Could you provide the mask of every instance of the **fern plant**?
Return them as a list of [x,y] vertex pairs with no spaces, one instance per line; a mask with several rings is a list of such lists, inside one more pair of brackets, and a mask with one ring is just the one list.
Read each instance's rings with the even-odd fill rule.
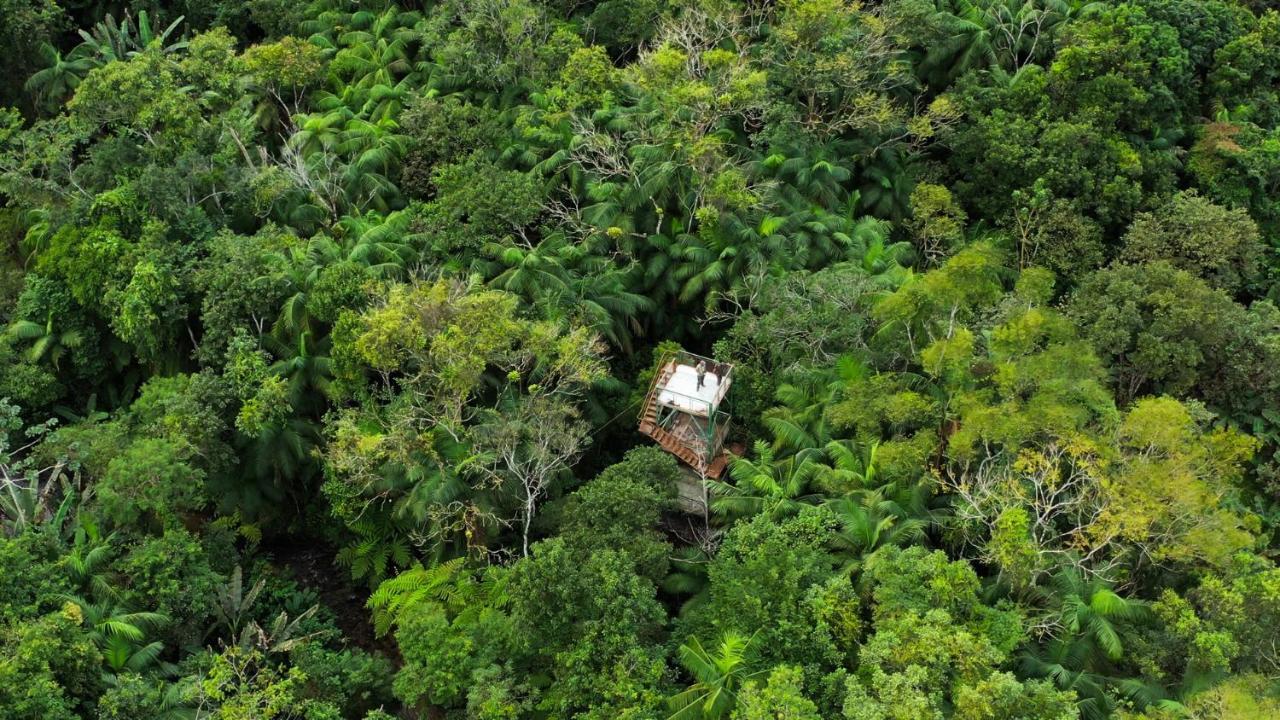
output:
[[456,558],[431,566],[417,565],[380,584],[370,597],[366,605],[372,610],[376,632],[381,636],[425,605],[432,604],[442,607],[450,619],[466,624],[477,619],[479,615],[489,609],[497,609],[505,606],[507,599],[505,570],[491,565],[478,573],[467,566],[465,558]]
[[403,536],[392,529],[388,524],[365,519],[355,524],[352,528],[358,537],[340,550],[336,557],[337,563],[349,569],[353,580],[364,580],[372,587],[376,586],[388,577],[389,572],[394,569],[408,567],[411,562],[410,548]]

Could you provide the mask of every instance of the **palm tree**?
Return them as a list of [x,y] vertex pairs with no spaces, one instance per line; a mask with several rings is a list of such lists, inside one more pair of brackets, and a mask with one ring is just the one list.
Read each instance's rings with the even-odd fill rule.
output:
[[883,237],[876,237],[866,244],[861,254],[860,265],[864,271],[876,279],[880,288],[886,291],[895,290],[911,278],[910,259],[915,251],[914,246],[908,242],[887,243]]
[[327,336],[315,342],[311,331],[303,331],[299,336],[295,345],[283,345],[270,336],[264,338],[281,359],[271,365],[270,372],[287,380],[289,403],[296,412],[311,416],[318,414],[325,407],[325,393],[333,376],[333,363],[328,353],[332,342]]
[[47,109],[54,109],[64,99],[70,96],[84,78],[98,64],[80,45],[65,56],[55,47],[47,43],[42,43],[39,52],[45,67],[32,75],[25,83],[25,89],[36,95],[40,104]]
[[1020,657],[1021,670],[1029,676],[1051,679],[1060,689],[1074,690],[1081,699],[1078,705],[1083,716],[1090,720],[1106,718],[1116,704],[1108,689],[1115,688],[1132,699],[1155,699],[1155,693],[1143,683],[1124,683],[1119,678],[1118,664],[1124,655],[1123,634],[1127,625],[1145,620],[1151,615],[1146,603],[1118,595],[1104,579],[1086,576],[1078,568],[1068,565],[1055,574],[1045,598],[1058,606],[1049,619],[1056,634],[1040,646],[1024,652]]
[[32,363],[47,359],[55,368],[59,367],[62,359],[69,353],[83,344],[84,336],[80,330],[72,328],[59,330],[55,325],[54,316],[52,312],[46,317],[46,322],[42,324],[29,320],[16,320],[9,328],[10,335],[17,340],[30,342],[31,345],[27,352],[27,357]]
[[282,354],[293,353],[305,333],[319,334],[323,329],[313,317],[308,305],[311,290],[325,270],[346,263],[361,267],[369,278],[402,278],[416,254],[414,243],[420,237],[410,232],[411,217],[405,212],[394,212],[384,216],[372,213],[344,216],[334,229],[335,236],[320,234],[313,237],[304,245],[294,244],[284,249],[273,251],[266,256],[267,274],[258,281],[268,285],[283,284],[288,295],[282,304],[280,313],[273,327],[273,334],[282,346],[273,349]]
[[780,405],[765,411],[761,421],[774,437],[772,446],[775,451],[793,454],[812,454],[834,439],[825,411],[835,389],[832,379],[828,372],[808,373],[793,382],[780,384],[775,392]]
[[[472,486],[466,482],[467,473],[478,457],[472,446],[455,438],[451,433],[439,427],[434,427],[421,435],[417,445],[406,463],[387,463],[383,468],[383,484],[378,488],[397,498],[393,506],[393,515],[422,527],[432,524],[437,510],[464,500],[473,503],[479,500],[472,492]],[[462,539],[449,534],[434,532],[441,544]],[[463,529],[459,528],[452,534],[461,534]]]
[[631,291],[639,277],[640,265],[633,264],[623,268],[610,266],[598,272],[575,273],[567,302],[571,317],[590,327],[627,354],[633,353],[633,338],[644,333],[640,318],[650,314],[657,305],[647,296]]
[[872,155],[861,170],[857,197],[859,210],[870,214],[877,218],[899,223],[909,215],[910,195],[914,189],[916,176],[915,159],[907,151],[889,146]]
[[314,237],[312,244],[306,247],[295,245],[267,253],[263,262],[268,271],[254,281],[265,286],[282,286],[286,295],[276,320],[272,327],[272,333],[280,343],[289,343],[314,329],[311,315],[307,307],[310,289],[322,269],[322,264],[314,260],[313,249],[320,241]]
[[405,153],[408,137],[398,132],[398,124],[389,118],[372,121],[356,118],[347,122],[337,149],[348,161],[344,175],[344,189],[356,208],[372,208],[384,213],[403,204],[398,188],[393,181]]
[[289,140],[290,145],[306,156],[319,151],[335,152],[341,140],[343,131],[348,121],[354,117],[354,112],[343,104],[337,97],[322,95],[316,99],[316,106],[321,112],[302,115],[297,122],[298,129]]
[[997,63],[997,54],[993,34],[996,29],[985,3],[968,0],[945,0],[938,3],[939,8],[932,18],[932,22],[941,36],[929,46],[919,64],[919,72],[932,87],[943,88],[970,69],[988,67]]
[[677,548],[671,558],[671,568],[669,573],[663,580],[661,586],[665,592],[686,598],[680,607],[680,615],[684,616],[705,601],[709,584],[708,568],[713,555],[705,548],[699,545],[692,545],[687,547]]
[[723,300],[745,295],[745,279],[782,269],[782,258],[789,257],[802,266],[807,250],[793,242],[794,217],[789,215],[765,215],[754,221],[735,212],[723,212],[714,230],[696,233],[685,233],[680,236],[683,262],[675,271],[683,283],[679,297],[682,303],[692,303],[700,299],[707,309],[713,309]]
[[1052,55],[1056,31],[1068,21],[1088,16],[1098,11],[1104,4],[1087,0],[937,0],[931,22],[934,30],[918,64],[918,74],[931,88],[942,90],[967,71],[994,68],[1015,72],[1030,63],[1040,62]]
[[119,598],[116,589],[110,584],[106,569],[111,559],[114,533],[102,539],[96,526],[87,520],[83,520],[73,534],[73,543],[63,560],[73,585],[81,592],[86,592],[94,597],[112,599]]
[[565,266],[561,251],[565,242],[563,234],[557,234],[532,247],[509,243],[487,243],[483,250],[494,258],[493,262],[476,262],[475,267],[491,277],[490,283],[493,287],[522,296],[534,304],[548,297],[563,297],[569,294],[569,272]]
[[393,214],[363,213],[359,215],[345,215],[335,228],[342,240],[347,262],[363,265],[376,277],[399,277],[416,257],[416,249],[424,245],[425,237],[412,230],[413,216],[400,209]]
[[101,649],[104,661],[113,676],[125,672],[140,673],[157,664],[164,649],[163,642],[153,641],[143,644],[131,641],[121,636],[112,636]]
[[879,499],[875,493],[858,498],[851,496],[829,501],[825,504],[838,519],[840,527],[832,540],[836,553],[844,560],[843,572],[852,573],[861,567],[862,560],[878,548],[891,545],[904,546],[920,541],[928,524],[923,518],[909,516],[906,510],[893,501]]
[[170,619],[163,614],[152,612],[132,612],[112,602],[92,603],[78,597],[68,597],[68,601],[78,607],[90,637],[102,652],[109,676],[128,671],[139,673],[156,663],[164,647],[160,641],[146,642],[149,633],[169,623]]
[[733,456],[729,469],[733,484],[717,480],[707,480],[713,496],[712,509],[717,514],[732,517],[747,517],[762,513],[777,517],[793,514],[806,505],[813,505],[821,502],[821,496],[810,491],[810,484],[821,468],[815,457],[798,454],[776,461],[773,449],[763,441],[757,440],[754,446],[755,459]]
[[836,142],[825,146],[806,148],[785,148],[753,163],[749,166],[752,173],[782,181],[786,192],[795,198],[802,198],[810,202],[815,202],[827,209],[835,209],[844,203],[850,194],[844,185],[852,178],[852,169],[838,158],[853,158],[853,153],[848,152]]
[[569,244],[565,234],[556,231],[535,246],[529,247],[511,243],[489,243],[484,248],[494,261],[476,261],[474,267],[490,278],[489,285],[520,295],[534,305],[542,305],[549,314],[580,322],[594,329],[613,344],[630,353],[634,336],[641,331],[639,316],[654,309],[655,305],[647,296],[631,291],[639,281],[639,266],[634,264],[620,269],[607,258],[589,254],[585,248]]
[[864,492],[880,489],[876,458],[880,442],[859,443],[853,440],[831,440],[820,449],[823,457],[815,484],[829,492],[843,495],[853,492]]
[[394,85],[396,80],[413,71],[413,46],[423,37],[418,25],[422,18],[419,13],[403,11],[393,5],[380,13],[364,10],[351,14],[345,23],[334,27],[341,27],[342,31],[337,35],[335,45],[341,48],[334,57],[342,67],[351,71],[351,81],[362,87],[372,87],[379,84]]
[[754,636],[748,638],[732,631],[725,633],[714,652],[708,652],[695,636],[679,647],[680,663],[696,681],[685,690],[669,699],[668,704],[673,711],[668,720],[692,720],[700,718],[714,720],[726,717],[736,706],[738,690],[747,682],[764,674],[765,670],[754,670],[750,651]]
[[1054,594],[1061,604],[1059,621],[1071,641],[1087,649],[1082,657],[1097,658],[1100,652],[1109,661],[1118,661],[1123,655],[1124,648],[1117,623],[1134,622],[1150,617],[1150,611],[1143,601],[1124,598],[1113,591],[1107,582],[1095,576],[1087,578],[1073,566],[1066,566],[1053,577]]
[[260,510],[277,507],[292,494],[297,501],[309,491],[316,471],[315,461],[310,451],[320,443],[320,432],[314,421],[294,415],[288,418],[283,424],[265,426],[258,435],[251,437],[241,435],[237,450],[244,460],[242,473],[236,474],[237,488],[221,494],[224,500],[236,503],[239,508],[250,521],[256,519]]
[[852,354],[841,355],[830,367],[793,375],[792,381],[780,384],[775,392],[779,405],[767,411],[761,420],[774,436],[774,450],[794,453],[824,454],[826,446],[836,439],[827,418],[826,409],[841,390],[866,380],[871,374],[871,370],[864,360]]
[[407,140],[394,120],[409,98],[421,87],[427,65],[414,62],[423,36],[420,14],[389,7],[380,12],[362,9],[347,13],[346,8],[332,8],[322,12],[306,26],[316,32],[310,40],[332,54],[330,68],[341,68],[334,76],[328,92],[317,93],[315,105],[319,112],[297,118],[298,130],[288,142],[306,158],[322,150],[341,159],[343,189],[350,204],[357,209],[372,208],[382,212],[404,206],[395,179]]

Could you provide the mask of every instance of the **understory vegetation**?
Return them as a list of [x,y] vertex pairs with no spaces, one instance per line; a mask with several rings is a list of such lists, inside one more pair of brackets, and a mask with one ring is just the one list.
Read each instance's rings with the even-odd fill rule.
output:
[[[0,644],[0,720],[292,719],[651,720],[1261,720],[1280,717],[1280,4],[1267,0],[402,0],[0,0]],[[660,358],[680,348],[732,364],[728,470],[704,480],[635,430]],[[677,490],[701,483],[711,502],[693,511]]]

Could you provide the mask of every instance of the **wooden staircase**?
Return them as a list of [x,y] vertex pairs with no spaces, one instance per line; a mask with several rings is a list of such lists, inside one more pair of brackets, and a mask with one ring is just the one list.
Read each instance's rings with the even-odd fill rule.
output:
[[716,479],[720,478],[727,466],[730,459],[730,453],[726,450],[722,449],[705,470],[707,477]]
[[659,429],[657,423],[658,406],[657,401],[657,387],[664,387],[675,371],[675,361],[668,361],[656,375],[646,395],[640,416],[640,432],[651,437],[654,431]]
[[708,465],[700,454],[674,433],[660,426],[658,419],[659,406],[657,401],[658,389],[666,386],[667,382],[675,372],[676,364],[674,360],[666,363],[657,374],[647,394],[640,414],[639,431],[655,440],[661,447],[695,470],[712,478],[719,478],[728,463],[728,452],[721,451]]

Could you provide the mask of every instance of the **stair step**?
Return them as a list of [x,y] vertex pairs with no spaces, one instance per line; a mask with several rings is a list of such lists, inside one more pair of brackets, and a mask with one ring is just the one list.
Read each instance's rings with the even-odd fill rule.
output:
[[719,478],[727,466],[729,459],[728,453],[722,452],[709,464],[706,473],[708,477]]

